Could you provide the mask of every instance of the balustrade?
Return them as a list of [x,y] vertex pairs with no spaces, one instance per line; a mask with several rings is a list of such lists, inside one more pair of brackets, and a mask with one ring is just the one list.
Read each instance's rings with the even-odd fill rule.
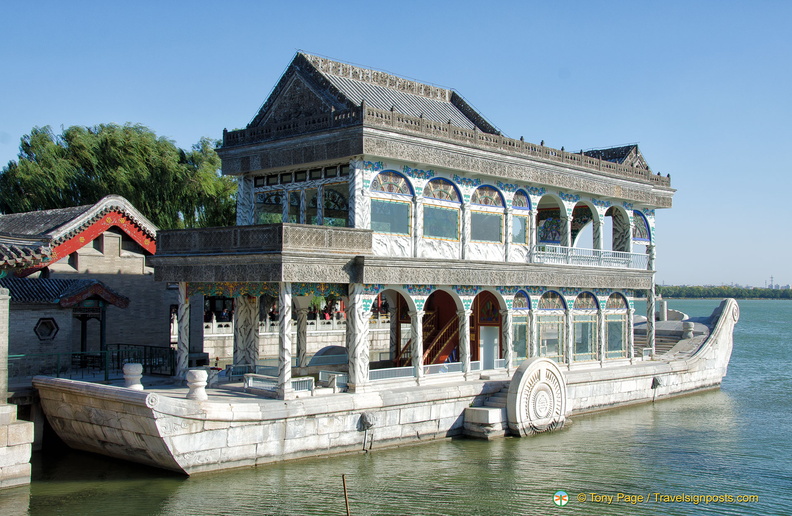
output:
[[530,261],[534,263],[540,263],[562,265],[589,266],[612,268],[621,268],[645,270],[648,266],[648,255],[641,253],[634,253],[619,251],[579,248],[556,245],[536,245],[531,249]]

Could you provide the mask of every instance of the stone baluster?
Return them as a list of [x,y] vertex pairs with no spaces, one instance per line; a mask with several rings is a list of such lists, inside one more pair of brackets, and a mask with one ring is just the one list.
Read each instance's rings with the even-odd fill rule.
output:
[[187,385],[189,390],[186,396],[189,399],[199,401],[204,401],[208,399],[208,396],[205,390],[206,384],[207,386],[208,372],[204,369],[190,369],[186,374]]
[[141,382],[143,369],[143,365],[140,363],[128,363],[123,366],[122,370],[126,388],[133,390],[145,390]]

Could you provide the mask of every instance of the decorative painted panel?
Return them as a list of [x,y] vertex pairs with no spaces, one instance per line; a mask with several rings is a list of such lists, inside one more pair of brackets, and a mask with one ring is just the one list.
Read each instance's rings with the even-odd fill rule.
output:
[[608,297],[605,308],[615,310],[625,310],[628,308],[628,304],[624,296],[618,293],[613,293]]
[[528,196],[524,191],[520,190],[515,193],[512,200],[512,207],[517,209],[521,209],[530,210],[531,206],[530,200]]
[[471,203],[480,205],[502,207],[504,206],[503,198],[498,190],[489,186],[481,186],[475,190],[471,198]]
[[413,169],[406,165],[403,168],[404,173],[409,176],[415,178],[427,180],[432,179],[435,175],[434,170],[429,170]]
[[526,310],[530,309],[530,300],[525,292],[520,291],[514,296],[512,304],[512,308],[515,310]]
[[633,211],[633,239],[640,241],[649,242],[651,241],[649,224],[643,214],[637,211]]
[[565,310],[565,303],[563,298],[556,292],[551,291],[543,294],[539,300],[537,304],[537,309],[542,310]]
[[583,292],[575,299],[573,307],[576,310],[596,310],[600,307],[596,297],[590,293],[586,292]]
[[349,295],[348,294],[348,285],[344,284],[320,283],[292,283],[292,296],[305,296],[309,295],[335,299]]
[[188,297],[194,295],[198,294],[206,296],[219,296],[231,298],[239,297],[244,295],[248,296],[257,297],[264,296],[277,297],[279,292],[278,283],[231,282],[218,282],[208,283],[188,282],[187,293]]
[[389,171],[384,171],[377,175],[372,182],[370,187],[371,191],[375,191],[407,195],[412,195],[412,191],[409,183],[406,178],[397,172]]
[[539,210],[537,218],[537,223],[538,239],[539,243],[552,244],[560,244],[563,230],[562,221],[560,217],[560,209],[556,208]]
[[423,190],[424,197],[460,203],[460,197],[458,192],[450,181],[440,178],[436,178],[427,183]]

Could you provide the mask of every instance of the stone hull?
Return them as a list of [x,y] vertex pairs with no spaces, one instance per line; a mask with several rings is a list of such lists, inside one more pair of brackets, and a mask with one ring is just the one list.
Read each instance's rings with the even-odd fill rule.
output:
[[[247,466],[296,458],[363,450],[365,435],[372,439],[375,447],[450,437],[466,434],[489,437],[507,434],[506,409],[483,407],[485,400],[508,384],[508,379],[465,379],[461,374],[449,376],[416,386],[411,378],[374,391],[372,384],[365,392],[319,396],[287,401],[240,398],[232,402],[198,401],[168,397],[154,393],[39,376],[33,381],[50,424],[67,444],[72,447],[189,474]],[[718,386],[726,373],[732,349],[732,333],[740,311],[733,300],[725,300],[713,316],[712,334],[686,359],[658,359],[607,367],[563,371],[567,396],[566,415],[663,398]],[[374,423],[366,433],[361,425],[366,418]],[[493,411],[488,415],[469,411]]]

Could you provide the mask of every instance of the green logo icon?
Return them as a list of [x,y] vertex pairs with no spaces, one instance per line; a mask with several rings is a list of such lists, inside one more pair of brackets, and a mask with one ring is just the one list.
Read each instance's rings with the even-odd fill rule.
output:
[[553,496],[553,501],[555,505],[560,506],[565,506],[569,502],[569,498],[568,493],[562,490],[558,490],[560,491],[555,492]]

